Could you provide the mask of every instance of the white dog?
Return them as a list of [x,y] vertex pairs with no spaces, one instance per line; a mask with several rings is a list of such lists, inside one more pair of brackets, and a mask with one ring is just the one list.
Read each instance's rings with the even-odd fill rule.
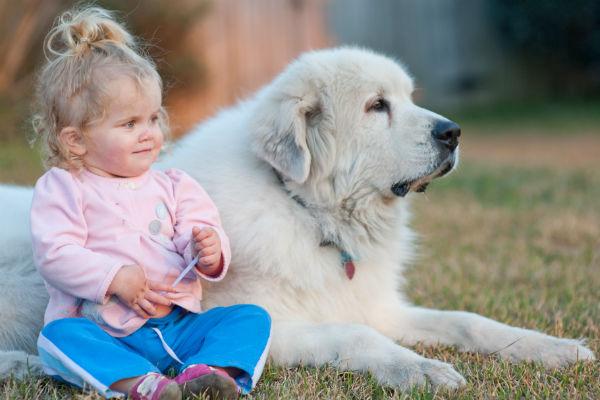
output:
[[[449,172],[457,162],[459,126],[411,103],[412,80],[400,65],[385,57],[363,50],[345,48],[307,53],[294,62],[282,74],[250,100],[219,114],[180,141],[160,167],[180,167],[198,180],[215,200],[234,248],[230,272],[224,281],[206,285],[204,304],[209,307],[239,303],[255,303],[267,308],[274,320],[271,360],[277,365],[332,365],[340,369],[371,372],[381,384],[405,389],[427,383],[454,388],[465,384],[465,379],[448,364],[420,356],[404,346],[419,343],[456,346],[459,350],[491,353],[512,361],[533,360],[552,368],[595,357],[579,340],[554,338],[538,332],[512,327],[469,312],[432,310],[411,306],[402,293],[402,270],[412,256],[414,237],[407,225],[409,201],[415,191],[424,191],[429,180]],[[0,369],[21,373],[40,327],[44,303],[39,278],[34,274],[26,230],[30,191],[6,186],[0,190],[2,222],[9,221],[1,235],[0,279],[0,349],[25,351],[0,353]],[[29,365],[35,365],[37,359],[29,358]]]

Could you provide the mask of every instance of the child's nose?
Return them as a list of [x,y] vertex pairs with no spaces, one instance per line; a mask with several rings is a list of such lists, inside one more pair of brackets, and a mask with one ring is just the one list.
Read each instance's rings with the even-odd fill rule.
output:
[[141,141],[145,141],[151,138],[152,136],[152,129],[151,131],[150,127],[146,126],[142,131],[140,134],[139,139],[140,143]]

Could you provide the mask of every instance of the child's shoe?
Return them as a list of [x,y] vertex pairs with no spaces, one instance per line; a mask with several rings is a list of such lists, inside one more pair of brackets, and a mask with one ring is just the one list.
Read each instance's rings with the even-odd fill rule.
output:
[[212,399],[225,399],[223,400],[238,399],[240,392],[239,387],[233,378],[223,371],[204,364],[195,364],[188,367],[173,380],[179,384],[184,395],[189,396],[193,394],[206,394]]
[[178,384],[175,381],[157,373],[148,373],[139,379],[131,389],[129,395],[132,400],[182,400],[182,394]]

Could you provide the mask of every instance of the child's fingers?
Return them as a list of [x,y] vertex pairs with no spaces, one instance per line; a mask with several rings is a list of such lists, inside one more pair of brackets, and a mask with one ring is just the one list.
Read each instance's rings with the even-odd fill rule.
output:
[[202,251],[206,249],[220,249],[220,247],[218,243],[214,242],[207,244],[203,244],[204,242],[200,243],[196,243],[194,246],[194,249],[198,252]]
[[210,266],[214,264],[218,261],[220,255],[219,254],[215,254],[215,255],[208,256],[200,258],[200,262],[204,265],[206,266]]
[[214,254],[221,254],[221,246],[215,246],[206,247],[201,250],[200,249],[199,255],[200,253],[200,257],[211,256]]
[[150,302],[154,304],[158,304],[168,306],[172,305],[171,300],[167,298],[158,293],[151,290],[147,292],[146,293],[146,299]]
[[211,249],[201,249],[203,250],[199,253],[201,258],[207,257],[211,257],[218,253],[215,250]]
[[152,317],[145,311],[141,308],[139,304],[136,303],[131,306],[131,307],[134,312],[136,312],[137,315],[145,319],[148,319]]
[[156,309],[152,303],[148,300],[145,298],[143,298],[138,301],[138,304],[142,310],[151,316],[155,314],[156,313]]
[[217,241],[216,238],[212,237],[209,237],[199,242],[200,246],[204,248],[216,245]]
[[196,234],[194,236],[196,240],[196,241],[200,241],[204,239],[208,238],[214,235],[215,234],[214,230],[211,229],[213,228],[204,228],[201,230]]
[[192,238],[195,243],[197,243],[206,238],[210,237],[210,233],[205,231],[205,229],[201,229],[197,227],[193,227],[192,230]]
[[199,245],[195,246],[195,249],[200,256],[200,257],[205,256],[212,255],[216,253],[220,253],[221,249],[220,244],[216,243],[213,244],[205,247],[206,246],[201,246]]

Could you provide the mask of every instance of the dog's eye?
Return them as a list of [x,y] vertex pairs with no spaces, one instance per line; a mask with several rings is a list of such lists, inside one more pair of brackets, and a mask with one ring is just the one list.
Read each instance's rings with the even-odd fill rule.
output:
[[389,104],[386,100],[381,98],[377,100],[371,105],[367,111],[382,112],[388,112],[389,110]]

